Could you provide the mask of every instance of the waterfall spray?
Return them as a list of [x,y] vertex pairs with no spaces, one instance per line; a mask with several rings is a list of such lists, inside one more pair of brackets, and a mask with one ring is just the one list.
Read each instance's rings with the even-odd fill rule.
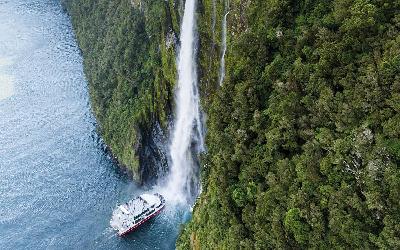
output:
[[219,81],[219,85],[222,86],[224,78],[225,78],[225,56],[227,48],[227,17],[229,13],[228,8],[229,10],[229,0],[226,0],[225,5],[225,12],[226,12],[223,18],[222,27],[222,51],[220,63]]
[[195,52],[196,40],[195,0],[186,0],[180,36],[181,45],[177,61],[178,81],[176,92],[176,114],[170,147],[171,165],[169,178],[167,188],[167,199],[180,203],[186,202],[197,195],[199,191],[198,170],[198,163],[197,156],[204,148],[203,136],[199,100],[199,92],[197,84],[197,80]]

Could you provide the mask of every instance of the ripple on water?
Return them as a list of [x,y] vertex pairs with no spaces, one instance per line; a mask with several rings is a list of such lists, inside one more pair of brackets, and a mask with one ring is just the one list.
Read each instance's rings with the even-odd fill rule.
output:
[[[111,214],[116,205],[135,197],[145,191],[132,183],[127,175],[116,166],[104,149],[101,138],[96,134],[96,123],[91,113],[87,85],[83,74],[82,61],[71,27],[70,21],[57,0],[19,0],[5,1],[0,0],[0,75],[12,76],[14,94],[0,101],[0,249],[173,249],[183,214],[182,210],[168,206],[163,213],[126,238],[117,237],[109,225]],[[4,93],[5,88],[0,84],[0,93]],[[153,193],[157,190],[146,190]]]
[[9,97],[13,95],[14,91],[14,81],[13,76],[10,75],[6,73],[6,69],[11,65],[12,65],[12,59],[10,58],[4,57],[0,57],[0,101]]

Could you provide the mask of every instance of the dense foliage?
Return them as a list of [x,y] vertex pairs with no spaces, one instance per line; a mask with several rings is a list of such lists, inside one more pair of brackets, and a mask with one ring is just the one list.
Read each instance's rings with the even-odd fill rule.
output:
[[179,13],[170,7],[170,3],[163,1],[157,1],[117,0],[113,1],[99,0],[64,0],[64,4],[71,15],[79,44],[84,56],[85,73],[89,83],[92,106],[98,122],[103,138],[121,164],[131,169],[137,179],[142,179],[147,176],[141,176],[144,170],[139,168],[144,166],[146,162],[140,162],[140,154],[145,151],[146,143],[150,143],[148,138],[154,126],[159,123],[165,130],[172,107],[173,86],[175,81],[175,32],[179,27],[177,21]]
[[[266,249],[317,248],[368,249],[373,248],[400,249],[400,6],[400,2],[391,0],[280,0],[232,0],[228,20],[229,42],[227,58],[227,78],[222,88],[215,92],[210,105],[206,105],[208,114],[207,153],[202,171],[203,191],[194,210],[193,219],[184,229],[177,243],[178,249]],[[210,29],[202,24],[210,23],[212,2],[204,1],[199,31]],[[208,68],[208,60],[202,60],[203,71]],[[200,39],[209,39],[211,35],[205,36],[201,34]],[[216,1],[220,9],[224,2]]]
[[[193,218],[183,229],[177,244],[178,249],[288,249],[292,248],[393,249],[400,247],[400,1],[389,0],[229,0],[228,43],[226,78],[221,89],[218,84],[221,49],[221,24],[227,0],[198,0],[199,70],[202,104],[207,114],[207,151],[202,160],[202,179],[203,191],[194,209]],[[89,81],[92,104],[104,138],[122,163],[133,168],[137,173],[139,146],[156,122],[165,127],[172,108],[173,85],[176,79],[175,58],[182,0],[64,0],[72,16],[78,40],[84,55],[86,75]]]

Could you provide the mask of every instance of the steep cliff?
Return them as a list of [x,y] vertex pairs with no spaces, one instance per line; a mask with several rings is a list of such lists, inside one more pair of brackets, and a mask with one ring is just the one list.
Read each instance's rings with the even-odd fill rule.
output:
[[[400,2],[389,0],[281,0],[199,0],[197,5],[199,42],[198,53],[198,71],[203,108],[207,115],[207,152],[202,158],[201,174],[203,191],[195,206],[192,220],[185,226],[177,243],[179,249],[230,249],[321,248],[400,248],[400,169],[400,114]],[[131,168],[136,175],[156,176],[157,171],[150,162],[165,162],[165,154],[157,141],[164,141],[173,108],[173,90],[176,79],[175,62],[183,0],[132,0],[67,0],[68,9],[72,16],[79,43],[84,54],[86,74],[89,81],[93,107],[105,140],[121,163]],[[226,67],[223,79],[221,68],[223,59]],[[226,51],[224,44],[224,25],[226,21]]]
[[[202,171],[203,191],[194,209],[192,221],[185,227],[177,243],[178,249],[294,249],[312,248],[321,249],[395,249],[400,247],[400,113],[400,1],[382,0],[307,0],[301,1],[281,0],[230,0],[227,27],[226,77],[218,91],[205,91],[213,97],[203,104],[207,111],[207,153],[204,158]],[[218,83],[216,69],[220,63],[221,33],[225,1],[216,1],[216,13],[212,1],[202,1],[200,21],[202,88]],[[212,32],[214,12],[216,16],[216,30]]]
[[120,164],[131,170],[135,179],[144,182],[149,182],[161,174],[166,166],[166,156],[164,148],[167,130],[173,104],[173,90],[176,78],[175,59],[175,52],[177,45],[177,35],[179,31],[179,2],[170,1],[122,0],[111,1],[97,0],[65,0],[64,4],[71,16],[79,45],[83,53],[85,73],[89,83],[92,107],[98,122],[100,132],[106,143]]

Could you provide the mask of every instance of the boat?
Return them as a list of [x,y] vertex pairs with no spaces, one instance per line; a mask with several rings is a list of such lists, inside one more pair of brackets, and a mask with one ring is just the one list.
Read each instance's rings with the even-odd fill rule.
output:
[[118,206],[113,212],[110,222],[111,227],[116,230],[119,236],[123,236],[131,232],[136,229],[150,219],[156,216],[164,209],[165,205],[165,200],[163,196],[157,193],[153,194],[143,194],[134,199],[131,200],[124,204]]

